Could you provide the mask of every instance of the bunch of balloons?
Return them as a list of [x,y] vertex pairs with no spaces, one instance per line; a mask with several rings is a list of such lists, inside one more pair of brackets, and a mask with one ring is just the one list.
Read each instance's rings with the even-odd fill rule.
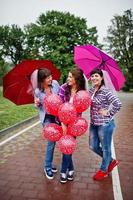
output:
[[82,112],[83,112],[89,107],[91,102],[90,97],[88,92],[84,90],[83,90],[76,93],[73,99],[73,104],[68,102],[63,103],[61,99],[58,95],[54,94],[51,94],[45,97],[44,101],[44,105],[46,110],[49,114],[53,115],[59,118],[60,122],[63,122],[68,127],[67,131],[67,135],[63,135],[63,131],[61,126],[57,125],[58,124],[51,123],[45,126],[43,130],[43,138],[47,138],[49,140],[54,141],[58,141],[58,145],[61,152],[65,154],[72,154],[76,147],[76,142],[75,137],[83,135],[87,130],[88,128],[88,124],[86,120],[82,117],[80,117]]

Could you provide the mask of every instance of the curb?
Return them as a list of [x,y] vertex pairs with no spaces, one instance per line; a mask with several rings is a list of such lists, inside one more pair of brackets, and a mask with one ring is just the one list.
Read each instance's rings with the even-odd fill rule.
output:
[[39,119],[38,115],[37,115],[33,117],[32,117],[20,122],[13,125],[7,128],[0,131],[0,138],[6,134],[10,133],[10,132],[15,130],[17,128],[23,126],[21,125],[25,125],[31,122],[31,121]]

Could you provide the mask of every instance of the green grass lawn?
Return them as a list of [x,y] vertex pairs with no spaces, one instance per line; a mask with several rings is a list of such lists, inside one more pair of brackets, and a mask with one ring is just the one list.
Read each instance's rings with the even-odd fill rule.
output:
[[38,111],[34,108],[34,105],[30,104],[32,105],[24,105],[18,106],[11,102],[7,99],[3,97],[2,91],[2,87],[0,87],[0,130],[7,128],[10,126],[11,126],[26,119],[34,116],[37,115]]

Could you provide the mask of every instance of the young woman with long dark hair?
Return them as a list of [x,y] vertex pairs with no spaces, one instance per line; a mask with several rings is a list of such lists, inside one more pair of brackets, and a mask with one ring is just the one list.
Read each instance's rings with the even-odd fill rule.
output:
[[[59,91],[59,95],[63,101],[64,102],[69,102],[73,103],[73,98],[76,93],[81,90],[85,90],[85,78],[82,70],[75,68],[77,69],[72,69],[68,74],[67,82],[61,86]],[[74,166],[72,158],[72,154],[70,155],[63,154],[62,157],[60,180],[61,183],[65,183],[68,181],[66,180],[72,181],[74,177]],[[63,133],[66,134],[67,132],[67,127],[66,125],[62,123]]]
[[[112,138],[115,126],[114,119],[114,115],[119,111],[121,107],[121,103],[117,95],[114,94],[114,89],[109,76],[107,72],[103,70],[97,69],[93,71],[92,70],[90,79],[93,87],[90,89],[91,101],[92,99],[90,110],[90,116],[91,120],[90,125],[89,141],[90,145],[90,149],[100,156],[102,158],[102,162],[101,163],[100,168],[93,177],[94,180],[101,180],[108,176],[108,175],[118,163],[118,161],[112,158],[112,153],[111,148]],[[107,85],[113,89],[108,89]],[[110,84],[105,84],[108,83]]]
[[[57,81],[52,79],[52,76],[51,71],[46,68],[41,68],[43,69],[39,69],[37,73],[37,88],[36,88],[34,93],[35,95],[35,103],[39,110],[40,122],[41,120],[42,126],[44,126],[49,123],[56,123],[58,122],[55,117],[55,116],[52,115],[47,113],[43,104],[45,96],[48,94],[55,93],[53,94],[58,94],[60,86],[59,85]],[[48,179],[52,179],[54,178],[54,174],[53,173],[57,172],[57,170],[53,165],[53,157],[55,145],[55,142],[49,141],[48,141],[46,149],[46,152],[44,164],[44,172],[46,176]],[[34,79],[33,82],[35,83]]]

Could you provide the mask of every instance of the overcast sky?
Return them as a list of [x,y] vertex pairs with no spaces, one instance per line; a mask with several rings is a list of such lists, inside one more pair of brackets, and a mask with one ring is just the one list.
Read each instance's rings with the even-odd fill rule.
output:
[[126,10],[132,8],[133,10],[133,0],[0,0],[0,25],[14,24],[18,24],[22,27],[27,24],[33,22],[33,24],[41,13],[46,13],[46,11],[51,10],[64,11],[68,11],[76,16],[79,16],[87,19],[87,24],[89,27],[96,26],[97,28],[100,41],[102,41],[102,38],[106,36],[107,26],[111,25],[110,21],[113,17],[116,14],[121,15]]

